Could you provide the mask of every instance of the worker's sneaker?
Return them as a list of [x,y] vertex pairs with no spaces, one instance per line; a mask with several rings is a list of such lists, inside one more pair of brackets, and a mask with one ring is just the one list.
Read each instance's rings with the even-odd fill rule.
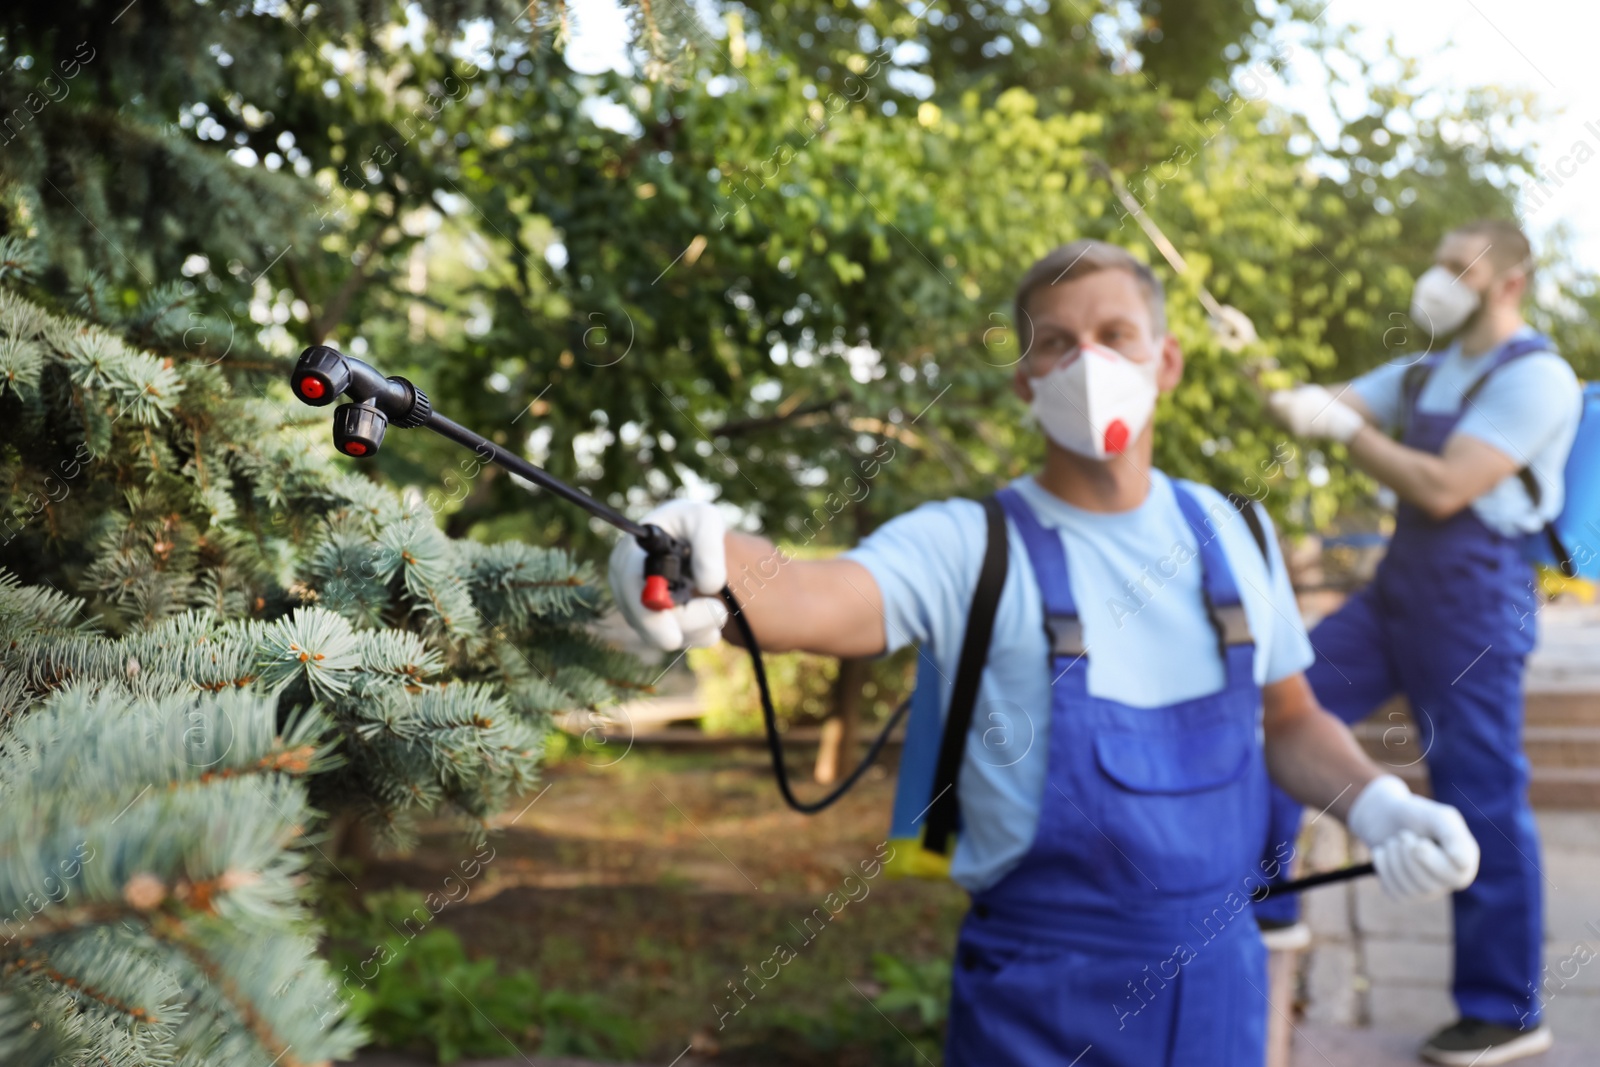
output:
[[1541,1053],[1551,1047],[1552,1035],[1548,1026],[1540,1025],[1528,1030],[1495,1024],[1472,1018],[1463,1018],[1457,1022],[1440,1030],[1430,1038],[1420,1051],[1422,1058],[1432,1063],[1465,1067],[1490,1067]]
[[1303,949],[1311,943],[1311,931],[1308,925],[1301,921],[1264,919],[1259,916],[1257,920],[1263,942],[1269,951],[1282,951]]

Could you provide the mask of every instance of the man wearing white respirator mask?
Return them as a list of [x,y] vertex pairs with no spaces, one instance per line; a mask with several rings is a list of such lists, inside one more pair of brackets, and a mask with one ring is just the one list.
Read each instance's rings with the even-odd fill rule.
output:
[[[1139,437],[1153,413],[1159,393],[1157,378],[1159,359],[1136,362],[1123,356],[1118,350],[1086,340],[1064,358],[1053,360],[1054,367],[1041,377],[1029,378],[1030,410],[1050,440],[1068,450],[1100,461],[1121,454]],[[1046,343],[1060,345],[1060,338],[1054,334]],[[1049,366],[1042,355],[1035,366]]]
[[[1437,1032],[1421,1050],[1434,1063],[1488,1066],[1540,1053],[1552,1044],[1549,1028],[1541,1024],[1542,893],[1537,832],[1528,798],[1529,770],[1522,748],[1523,670],[1537,634],[1533,574],[1521,551],[1525,536],[1540,531],[1563,510],[1563,473],[1583,409],[1581,387],[1571,368],[1520,315],[1534,265],[1529,242],[1515,223],[1484,220],[1446,234],[1431,267],[1417,279],[1410,311],[1423,349],[1340,386],[1305,385],[1270,396],[1268,405],[1294,434],[1343,441],[1354,463],[1394,490],[1400,501],[1394,535],[1376,578],[1313,631],[1319,662],[1306,674],[1320,701],[1347,723],[1364,718],[1399,692],[1408,697],[1435,797],[1459,806],[1484,849],[1477,882],[1454,897],[1454,995],[1461,1019]],[[1300,803],[1278,793],[1273,801],[1273,842],[1292,838],[1300,819]],[[1267,923],[1293,920],[1295,901],[1270,899],[1257,910]]]
[[[990,531],[1007,547],[992,629],[954,792],[961,818],[949,875],[973,895],[955,956],[946,1062],[951,1067],[1026,1067],[1077,1062],[1098,1067],[1259,1067],[1265,1055],[1265,953],[1247,899],[1282,866],[1258,863],[1266,841],[1268,776],[1300,800],[1345,821],[1372,849],[1384,887],[1401,898],[1439,895],[1472,882],[1478,847],[1455,809],[1414,795],[1368,760],[1344,725],[1318,706],[1302,674],[1313,658],[1268,520],[1257,508],[1152,468],[1155,404],[1182,379],[1183,354],[1165,327],[1162,287],[1153,273],[1122,248],[1083,240],[1051,252],[1025,275],[1015,299],[1022,352],[1012,383],[1047,435],[1045,465],[983,501],[930,502],[883,525],[855,549],[831,560],[790,560],[762,538],[727,531],[715,506],[676,501],[645,518],[693,544],[696,587],[709,595],[727,576],[765,649],[873,656],[916,642],[938,667],[945,702],[959,676],[969,607],[982,581]],[[640,632],[661,644],[710,640],[715,609],[678,607],[669,627],[641,617],[642,552],[626,538],[612,556],[612,589]]]

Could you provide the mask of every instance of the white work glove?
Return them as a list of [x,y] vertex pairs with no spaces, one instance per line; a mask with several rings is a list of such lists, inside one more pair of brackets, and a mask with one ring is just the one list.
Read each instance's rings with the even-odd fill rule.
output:
[[676,499],[650,512],[640,522],[658,526],[668,534],[688,542],[691,548],[691,581],[698,596],[668,611],[654,611],[644,607],[640,600],[644,585],[645,552],[632,537],[624,536],[615,546],[609,562],[609,581],[616,603],[627,621],[644,639],[667,652],[686,647],[709,647],[717,644],[729,612],[718,595],[727,581],[724,539],[726,525],[717,509],[709,503]]
[[1247,315],[1239,309],[1230,305],[1219,306],[1217,313],[1211,320],[1213,331],[1222,347],[1229,352],[1237,352],[1255,343],[1259,338],[1253,323]]
[[1380,882],[1391,897],[1399,899],[1426,900],[1468,887],[1475,878],[1481,857],[1478,845],[1457,808],[1414,795],[1399,777],[1385,774],[1369,783],[1357,796],[1346,819],[1348,828],[1370,848]]
[[1306,384],[1291,389],[1274,391],[1267,398],[1268,409],[1295,436],[1329,438],[1342,443],[1348,442],[1366,422],[1358,412],[1338,399],[1322,385]]

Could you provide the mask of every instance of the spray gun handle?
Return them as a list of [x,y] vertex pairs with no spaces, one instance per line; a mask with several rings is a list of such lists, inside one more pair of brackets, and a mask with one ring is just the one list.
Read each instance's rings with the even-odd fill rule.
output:
[[641,604],[651,611],[664,611],[686,602],[694,596],[691,581],[691,548],[688,543],[671,536],[656,525],[647,525],[635,540],[646,553],[644,586],[641,595]]

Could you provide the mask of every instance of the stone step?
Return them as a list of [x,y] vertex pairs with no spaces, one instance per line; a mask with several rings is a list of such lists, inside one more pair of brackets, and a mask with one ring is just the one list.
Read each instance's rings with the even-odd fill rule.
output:
[[[1600,767],[1535,766],[1532,771],[1529,793],[1534,808],[1547,809],[1600,810]],[[1418,763],[1406,766],[1390,766],[1385,769],[1397,775],[1407,782],[1413,791],[1423,795],[1430,795],[1425,765]]]
[[1546,767],[1534,768],[1530,788],[1530,798],[1535,808],[1600,810],[1600,767]]
[[[1532,766],[1600,767],[1600,725],[1547,725],[1539,724],[1525,726],[1523,739],[1524,749]],[[1409,764],[1419,757],[1420,739],[1408,719],[1371,719],[1354,726],[1355,735],[1374,759],[1386,764]]]
[[1536,767],[1579,767],[1600,768],[1600,725],[1555,725],[1531,724],[1524,727],[1524,749],[1532,765]]
[[[1558,690],[1533,690],[1526,693],[1525,700],[1524,721],[1526,726],[1587,726],[1600,727],[1600,691]],[[1397,697],[1377,708],[1364,722],[1391,725],[1405,720],[1409,715],[1409,705],[1405,697]],[[1597,644],[1593,654],[1600,660],[1600,644]]]
[[[1600,725],[1600,690],[1571,690],[1539,689],[1528,691],[1525,701],[1525,723],[1532,725]],[[1600,642],[1589,653],[1600,661]]]

